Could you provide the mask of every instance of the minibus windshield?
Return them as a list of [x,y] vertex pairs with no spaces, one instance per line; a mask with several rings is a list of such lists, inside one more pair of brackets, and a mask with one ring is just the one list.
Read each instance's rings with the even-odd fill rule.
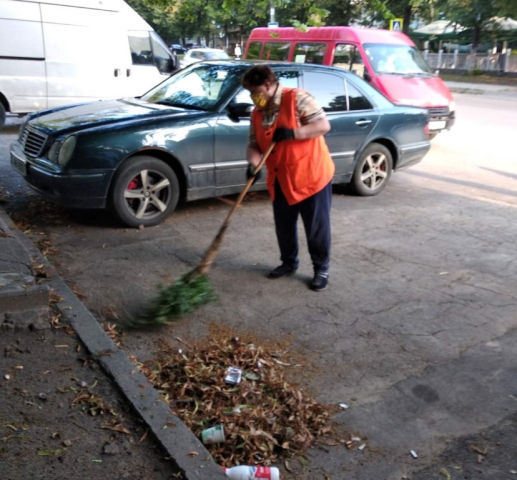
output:
[[377,44],[365,44],[364,49],[372,67],[376,74],[398,74],[405,75],[410,74],[417,75],[421,74],[428,75],[432,75],[432,71],[418,50],[414,47],[407,45]]

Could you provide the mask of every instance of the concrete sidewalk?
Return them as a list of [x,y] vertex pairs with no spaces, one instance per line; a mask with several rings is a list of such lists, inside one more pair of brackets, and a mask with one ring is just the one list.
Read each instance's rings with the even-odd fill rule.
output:
[[[155,479],[182,478],[189,480],[223,479],[227,478],[200,441],[191,432],[178,417],[173,416],[145,376],[141,375],[123,351],[119,349],[97,321],[68,287],[28,238],[19,231],[0,206],[0,326],[3,332],[0,336],[0,345],[5,357],[0,364],[0,420],[12,430],[3,440],[11,441],[0,455],[0,462],[12,468],[11,476],[0,475],[4,478],[27,478],[30,472],[49,467],[46,457],[60,457],[60,462],[52,465],[52,477],[57,478],[96,478],[92,473],[95,467],[110,478],[151,478]],[[112,419],[113,424],[91,425],[67,426],[64,407],[78,403],[78,392],[92,396],[95,390],[95,398],[102,397],[102,405],[119,405],[120,414]],[[16,460],[20,456],[17,441],[21,436],[38,463],[28,462],[24,469]],[[142,446],[131,430],[116,423],[120,418],[137,430],[140,423],[149,434],[150,444]],[[94,445],[102,459],[84,459],[85,445]],[[150,456],[156,442],[163,450],[154,452],[155,465]],[[130,463],[125,456],[113,454],[124,450],[132,457]],[[166,454],[173,462],[159,464]],[[123,441],[112,437],[115,432],[122,433]],[[65,395],[58,403],[56,391]],[[85,359],[82,343],[90,353]],[[126,401],[119,400],[117,388]],[[74,444],[83,444],[82,448],[73,449]],[[56,386],[68,381],[66,388]],[[69,416],[74,418],[77,414],[73,409]],[[86,372],[84,364],[90,364],[90,369]],[[80,380],[89,375],[89,381]],[[86,415],[80,421],[89,421]]]
[[517,87],[512,86],[508,85],[500,85],[479,83],[457,82],[450,81],[446,81],[445,83],[453,93],[471,93],[475,94],[492,93],[517,93]]

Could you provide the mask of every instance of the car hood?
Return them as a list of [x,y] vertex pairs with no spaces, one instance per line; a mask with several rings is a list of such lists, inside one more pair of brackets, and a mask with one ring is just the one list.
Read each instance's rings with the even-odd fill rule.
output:
[[70,107],[44,111],[31,121],[32,124],[49,133],[77,131],[99,127],[104,127],[108,128],[122,124],[130,124],[148,121],[153,118],[197,116],[207,112],[189,110],[173,107],[149,103],[133,98],[99,101]]
[[385,94],[390,100],[397,104],[414,106],[427,108],[448,106],[453,99],[452,94],[441,78],[432,76],[394,75],[382,75],[377,78],[381,92]]

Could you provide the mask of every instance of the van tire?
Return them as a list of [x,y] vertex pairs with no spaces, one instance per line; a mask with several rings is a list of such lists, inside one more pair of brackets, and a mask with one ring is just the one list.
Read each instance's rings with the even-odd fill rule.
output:
[[[115,175],[110,193],[109,204],[112,211],[119,220],[130,227],[153,226],[160,223],[173,213],[179,201],[180,188],[177,176],[171,167],[159,159],[145,155],[138,155],[124,162]],[[153,186],[162,186],[157,190],[153,190]]]
[[0,101],[0,129],[4,126],[6,117],[6,112],[4,107],[2,103]]
[[393,160],[390,151],[384,146],[378,143],[372,143],[363,150],[355,168],[351,183],[353,189],[359,196],[374,196],[381,192],[387,184],[391,175],[393,166]]

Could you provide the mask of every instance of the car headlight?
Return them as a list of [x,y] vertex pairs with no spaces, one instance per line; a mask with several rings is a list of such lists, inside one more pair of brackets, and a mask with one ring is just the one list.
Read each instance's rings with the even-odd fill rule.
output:
[[48,159],[54,163],[57,163],[59,150],[62,144],[61,142],[57,141],[55,141],[52,145],[49,151],[48,155]]
[[451,101],[449,104],[449,110],[451,113],[455,111],[455,106],[456,108],[455,101]]
[[68,136],[62,144],[59,150],[57,157],[57,163],[62,166],[65,166],[70,159],[74,151],[76,144],[77,140],[75,136]]

